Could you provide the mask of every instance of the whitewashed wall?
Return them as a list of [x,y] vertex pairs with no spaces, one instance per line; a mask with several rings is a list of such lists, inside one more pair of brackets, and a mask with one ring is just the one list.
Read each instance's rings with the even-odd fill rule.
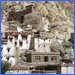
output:
[[[21,49],[25,49],[28,50],[30,45],[31,35],[29,35],[28,34],[27,39],[22,39],[22,38],[21,34],[19,34],[17,42],[18,42],[17,48],[18,46],[20,50]],[[21,46],[19,45],[19,41],[22,40],[23,41],[23,45]]]
[[[23,35],[19,34],[17,40],[14,36],[12,41],[12,43],[9,39],[6,45],[3,45],[2,56],[3,58],[1,59],[7,61],[6,57],[9,56],[10,56],[10,57],[9,61],[13,64],[15,64],[15,60],[17,60],[13,57],[11,56],[15,56],[15,50],[16,48],[14,44],[15,40],[17,42],[17,46],[19,49],[20,50],[23,52],[26,50],[28,50],[30,46],[31,37],[30,33],[27,37],[27,40],[26,38],[22,38],[22,36]],[[55,41],[55,39],[46,39],[45,41],[42,39],[40,37],[38,41],[38,38],[34,38],[34,47],[36,51],[41,52],[51,52],[50,46],[51,42]],[[23,43],[21,47],[19,43],[20,39]],[[8,46],[10,48],[10,52],[7,51]]]
[[[8,57],[9,55],[10,58],[8,62],[10,62],[13,66],[15,64],[15,60],[17,60],[13,57],[11,56],[15,56],[15,48],[16,48],[14,44],[15,40],[17,43],[17,48],[18,46],[20,50],[21,49],[28,50],[30,45],[31,35],[28,35],[27,39],[25,39],[23,40],[21,34],[19,34],[18,37],[18,39],[16,39],[13,37],[12,43],[8,38],[8,41],[6,45],[2,45],[3,49],[2,50],[2,61],[7,61],[6,57]],[[22,40],[23,42],[23,45],[21,47],[19,44],[19,40]],[[8,52],[7,48],[10,48],[10,52]],[[27,40],[27,44],[26,42]]]
[[61,74],[74,74],[74,67],[61,67]]
[[[40,39],[36,38],[34,40],[34,47],[36,51],[41,52],[50,52],[51,51],[50,48],[51,41],[52,40],[48,39],[44,41],[43,39],[39,38]],[[49,40],[50,40],[50,41],[49,42]]]

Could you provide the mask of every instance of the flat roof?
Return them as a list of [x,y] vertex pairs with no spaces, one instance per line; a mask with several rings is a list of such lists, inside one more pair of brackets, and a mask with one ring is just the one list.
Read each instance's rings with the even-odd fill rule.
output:
[[26,31],[22,32],[24,31],[21,32],[15,31],[8,31],[3,33],[6,35],[19,35],[17,34],[26,35],[31,34],[31,32]]
[[41,52],[31,51],[33,52],[28,52],[28,54],[40,55],[38,54],[46,55],[51,54],[49,55],[53,54],[52,55],[56,54],[54,55],[59,54],[61,53],[59,52]]

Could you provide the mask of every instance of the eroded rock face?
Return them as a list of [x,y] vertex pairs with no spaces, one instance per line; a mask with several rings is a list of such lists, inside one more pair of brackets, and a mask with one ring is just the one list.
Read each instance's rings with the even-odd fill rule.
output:
[[[60,39],[63,40],[64,39],[68,40],[70,37],[70,35],[73,31],[74,33],[73,28],[73,3],[70,3],[66,2],[65,4],[60,2],[59,1],[59,5],[58,2],[51,2],[47,3],[37,3],[42,6],[38,6],[37,4],[37,10],[42,13],[43,13],[44,17],[48,20],[49,24],[49,28],[50,26],[49,30],[57,36],[59,40]],[[55,33],[53,32],[56,32],[57,29],[58,35]],[[45,14],[43,12],[44,10]]]
[[57,41],[56,41],[52,43],[50,47],[51,47],[51,51],[54,52],[60,52],[62,57],[63,54],[64,56],[64,49],[62,45]]
[[[21,8],[21,11],[23,9],[24,10],[26,6],[26,5],[31,4],[34,6],[32,7],[36,7],[36,11],[40,12],[47,21],[46,22],[46,24],[43,24],[44,25],[43,27],[42,24],[39,24],[41,25],[36,28],[38,29],[38,27],[40,27],[40,30],[42,25],[43,29],[47,31],[49,31],[47,30],[52,31],[50,32],[58,36],[58,39],[62,39],[61,40],[65,38],[67,41],[70,37],[70,34],[74,32],[73,27],[74,27],[73,22],[73,8],[74,10],[73,5],[75,4],[68,2],[63,3],[65,2],[46,2],[48,3],[42,2],[3,2],[2,4],[3,8],[3,12],[4,10],[7,14],[9,10],[13,10],[10,8],[15,8],[13,9],[17,10]],[[50,25],[50,27],[48,30],[48,25],[45,25],[48,24]],[[57,29],[58,35],[55,33],[53,32],[56,32]],[[34,24],[35,29],[36,27],[36,25]],[[45,23],[44,21],[46,20],[43,20],[41,20]],[[38,20],[35,22],[38,23]],[[35,19],[32,20],[35,21]],[[62,34],[63,36],[64,37],[61,36]],[[8,9],[5,9],[6,8]]]

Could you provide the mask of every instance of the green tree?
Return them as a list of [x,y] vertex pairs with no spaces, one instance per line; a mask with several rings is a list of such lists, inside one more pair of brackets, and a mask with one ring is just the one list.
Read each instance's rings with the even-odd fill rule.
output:
[[2,74],[6,74],[5,73],[11,65],[11,64],[5,61],[2,61],[2,65],[1,72]]

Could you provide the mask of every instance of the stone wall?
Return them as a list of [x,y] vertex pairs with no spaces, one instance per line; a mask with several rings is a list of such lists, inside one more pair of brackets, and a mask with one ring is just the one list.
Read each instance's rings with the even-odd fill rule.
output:
[[[62,66],[61,69],[61,74],[74,74],[74,67],[72,66],[67,66],[69,67],[65,66]],[[6,74],[30,74],[31,72],[31,70],[9,70],[11,71],[7,71]],[[53,72],[52,74],[54,74]]]

